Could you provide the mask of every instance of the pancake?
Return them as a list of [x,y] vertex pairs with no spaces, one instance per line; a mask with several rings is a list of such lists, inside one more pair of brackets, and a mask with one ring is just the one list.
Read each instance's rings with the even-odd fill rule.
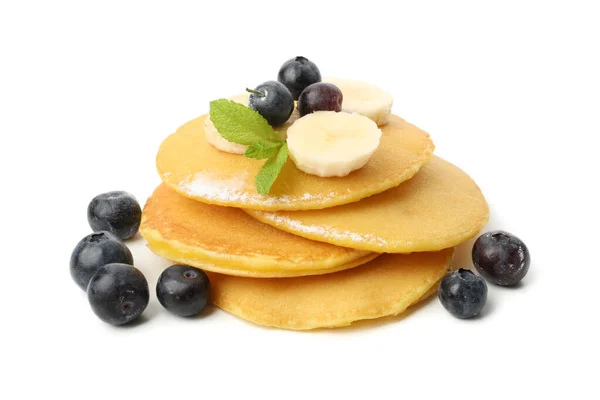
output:
[[434,146],[428,134],[396,116],[391,116],[388,124],[381,128],[383,133],[379,147],[366,166],[345,177],[323,178],[301,172],[289,159],[268,196],[257,193],[255,186],[255,177],[265,162],[219,151],[207,142],[204,132],[204,120],[207,116],[202,116],[184,125],[162,143],[157,156],[157,169],[164,183],[181,195],[209,204],[270,211],[320,209],[351,203],[394,187],[413,176],[431,157]]
[[436,292],[438,282],[450,268],[454,249],[447,249],[440,252],[416,253],[409,255],[389,254],[383,255],[364,265],[348,270],[331,274],[281,279],[254,279],[209,273],[212,291],[212,301],[216,306],[241,318],[260,325],[296,330],[340,327],[349,325],[355,321],[399,314],[415,303]]
[[478,186],[466,173],[443,159],[433,156],[430,162],[419,171],[413,178],[397,187],[359,202],[324,210],[285,212],[266,212],[247,210],[249,214],[263,222],[303,237],[332,244],[368,251],[384,253],[405,253],[429,251],[436,251],[458,245],[476,235],[485,225],[489,216],[488,206]]
[[164,185],[160,185],[148,200],[144,208],[140,231],[148,243],[148,247],[159,256],[178,262],[225,274],[254,277],[286,277],[329,273],[358,266],[375,258],[378,254],[345,248],[309,240],[284,232],[259,222],[238,209],[205,204],[191,200],[179,195]]

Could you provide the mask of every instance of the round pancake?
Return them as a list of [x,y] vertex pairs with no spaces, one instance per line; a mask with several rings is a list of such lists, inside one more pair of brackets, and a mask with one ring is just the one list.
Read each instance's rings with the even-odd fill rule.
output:
[[326,275],[279,279],[253,279],[209,273],[213,303],[220,308],[248,321],[262,325],[287,329],[302,330],[339,327],[346,326],[357,320],[372,319],[401,313],[411,305],[434,293],[437,288],[437,283],[450,268],[454,249],[447,249],[439,252],[415,253],[409,255],[385,254],[364,265],[348,270]]
[[225,274],[254,277],[286,277],[329,273],[358,266],[375,258],[377,254],[345,248],[309,240],[284,232],[257,221],[238,209],[205,204],[191,200],[179,195],[164,185],[160,185],[148,200],[144,208],[140,231],[148,243],[149,248],[157,254],[170,260]]
[[375,196],[357,202],[332,209],[289,212],[266,212],[247,210],[249,214],[261,221],[288,232],[307,238],[332,244],[364,250],[385,253],[404,253],[440,250],[458,245],[476,235],[485,225],[489,216],[488,206],[478,186],[466,173],[443,159],[433,156],[430,162],[419,171],[413,178],[397,187]]
[[323,178],[301,172],[289,159],[268,195],[262,195],[256,192],[255,177],[265,162],[219,151],[206,141],[204,131],[205,115],[185,124],[163,142],[157,156],[157,169],[164,183],[182,195],[206,203],[234,207],[272,211],[277,210],[294,210],[321,209],[354,202],[389,189],[412,177],[431,156],[434,146],[428,134],[396,116],[391,116],[388,124],[383,127],[380,146],[366,166],[345,177]]

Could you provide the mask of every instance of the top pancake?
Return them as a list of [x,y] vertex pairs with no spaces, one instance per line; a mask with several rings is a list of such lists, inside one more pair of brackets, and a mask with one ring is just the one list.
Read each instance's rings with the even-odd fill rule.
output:
[[157,156],[157,169],[164,183],[183,196],[210,204],[267,211],[288,210],[306,210],[321,209],[355,202],[397,186],[414,175],[430,159],[434,146],[428,134],[398,117],[392,115],[387,125],[383,126],[380,146],[366,166],[345,177],[324,178],[307,174],[301,171],[289,159],[269,195],[257,194],[254,179],[265,162],[219,151],[206,141],[204,131],[204,120],[207,116],[202,116],[185,124],[163,142]]
[[477,234],[484,226],[488,219],[489,211],[488,206],[480,190],[474,181],[460,169],[439,157],[433,156],[430,162],[419,171],[413,178],[397,187],[359,202],[337,207],[333,209],[289,212],[266,212],[251,210],[246,211],[262,222],[306,238],[357,249],[387,253],[406,253],[428,251],[436,251],[458,245]]

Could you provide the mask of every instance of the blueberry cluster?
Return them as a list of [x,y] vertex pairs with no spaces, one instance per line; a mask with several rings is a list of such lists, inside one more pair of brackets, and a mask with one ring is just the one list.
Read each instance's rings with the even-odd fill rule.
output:
[[[87,292],[88,300],[93,311],[102,321],[114,325],[122,325],[137,319],[146,308],[149,302],[149,285],[142,272],[133,266],[134,262],[131,252],[123,241],[132,237],[138,232],[142,213],[141,208],[135,197],[128,193],[120,191],[103,193],[95,197],[88,206],[88,221],[94,233],[87,235],[76,246],[71,255],[70,266],[71,275],[76,284]],[[156,290],[158,300],[168,310],[180,316],[191,316],[200,313],[207,305],[210,293],[210,282],[203,270],[183,265],[174,265],[163,271],[157,283]]]
[[501,286],[514,286],[523,279],[529,270],[530,260],[529,250],[521,240],[512,234],[502,231],[492,231],[483,234],[476,241],[472,250],[472,257],[473,263],[480,276],[476,275],[471,270],[461,269],[449,273],[441,280],[438,292],[438,296],[445,309],[458,318],[470,318],[478,314],[485,305],[487,298],[487,286],[485,281]]
[[341,112],[343,96],[341,90],[333,84],[321,82],[321,74],[318,67],[313,62],[302,56],[298,56],[285,62],[279,70],[277,81],[267,81],[253,89],[246,89],[250,92],[249,101],[249,106],[264,117],[272,126],[280,125],[286,122],[293,112],[296,99],[298,102],[298,110],[301,116],[318,111],[330,111]]

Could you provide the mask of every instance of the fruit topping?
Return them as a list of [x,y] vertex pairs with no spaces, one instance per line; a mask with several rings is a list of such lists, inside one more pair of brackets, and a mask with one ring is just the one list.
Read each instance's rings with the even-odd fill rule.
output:
[[255,111],[229,100],[221,99],[210,102],[210,117],[218,131],[226,140],[234,143],[249,146],[243,156],[258,160],[267,159],[256,177],[256,188],[258,193],[266,195],[279,175],[288,158],[288,147],[282,135],[273,129],[262,115]]
[[250,93],[249,100],[249,106],[265,118],[271,126],[281,125],[288,120],[294,108],[294,100],[289,90],[282,83],[275,81],[268,81],[258,86],[254,90],[248,89]]
[[460,269],[456,271],[450,272],[441,280],[438,292],[438,297],[443,307],[455,317],[464,319],[473,317],[479,313],[486,303],[487,297],[487,286],[483,278],[466,269]]
[[343,98],[342,111],[361,114],[371,119],[379,126],[385,125],[388,121],[393,102],[392,96],[382,89],[378,87],[365,82],[338,78],[328,78],[323,81],[333,84],[338,87],[343,94]]
[[246,91],[244,91],[244,92],[229,98],[230,100],[248,107],[249,103],[249,99],[250,93]]
[[156,288],[157,297],[160,303],[168,310],[180,316],[184,317],[196,315],[202,311],[208,303],[210,296],[210,282],[205,272],[197,268],[185,265],[173,265],[163,271],[158,280]]
[[528,249],[524,243],[517,237],[509,233],[499,230],[485,233],[478,238],[473,246],[472,257],[474,265],[479,273],[488,281],[494,284],[502,286],[508,286],[515,285],[523,279],[529,270],[530,262],[530,254]]
[[88,235],[81,240],[76,246],[72,253],[70,261],[70,272],[73,279],[83,290],[86,290],[91,277],[104,265],[111,263],[121,263],[133,265],[133,257],[127,246],[117,237],[109,232],[104,231]]
[[141,207],[133,195],[123,191],[112,191],[95,196],[88,206],[87,214],[89,224],[94,232],[103,231],[108,231],[112,233],[122,240],[129,239],[137,233],[140,225],[142,212]]
[[147,281],[143,274],[133,266],[117,263],[113,263],[102,266],[92,278],[89,283],[87,290],[88,299],[94,313],[103,321],[112,325],[121,325],[132,321],[139,317],[148,305],[149,299],[149,290]]
[[304,89],[310,85],[321,81],[321,75],[319,69],[313,62],[302,56],[298,56],[285,62],[280,69],[278,75],[278,81],[287,87],[293,96],[293,100],[298,100],[300,95]]
[[301,94],[298,100],[298,109],[301,117],[316,111],[331,111],[340,112],[342,109],[342,104],[343,96],[341,90],[334,85],[329,83],[320,82],[308,86]]
[[381,131],[373,121],[361,115],[330,111],[318,111],[298,119],[288,130],[288,144],[290,156],[299,169],[307,173],[323,177],[344,176],[364,166],[379,146],[381,135]]

